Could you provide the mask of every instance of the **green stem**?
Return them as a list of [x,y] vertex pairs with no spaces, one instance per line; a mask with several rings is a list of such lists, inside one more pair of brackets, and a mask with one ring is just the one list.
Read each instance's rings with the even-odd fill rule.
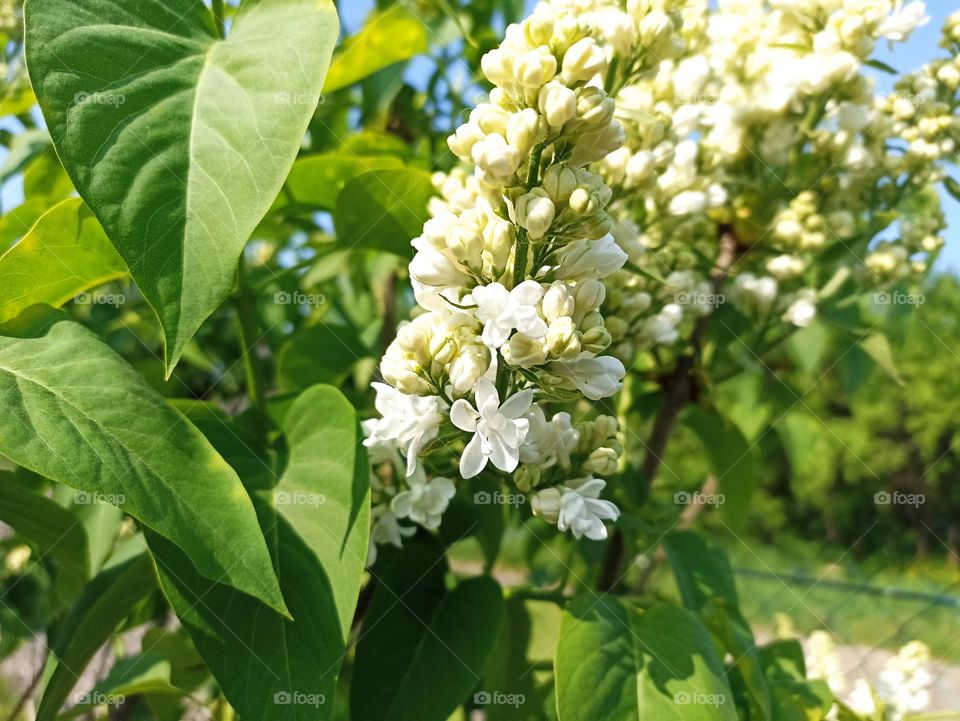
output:
[[[516,287],[526,279],[526,268],[530,244],[526,228],[517,227],[516,243],[512,281],[512,286]],[[542,155],[550,141],[546,140],[536,145],[532,150],[528,166],[527,179],[524,188],[528,192],[539,183],[539,172]],[[497,354],[498,366],[496,381],[496,386],[501,401],[505,399],[511,380],[511,370],[498,350]]]
[[251,405],[256,411],[258,434],[262,443],[266,443],[268,431],[268,415],[265,394],[265,383],[256,348],[259,340],[258,325],[257,296],[254,290],[250,287],[245,257],[241,254],[238,266],[238,285],[235,299],[240,337],[242,358],[246,379],[248,397]]

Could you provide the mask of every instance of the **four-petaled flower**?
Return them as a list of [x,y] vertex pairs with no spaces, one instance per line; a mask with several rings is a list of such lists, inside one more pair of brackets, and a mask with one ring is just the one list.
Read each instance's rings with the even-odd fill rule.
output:
[[507,290],[501,283],[495,283],[474,288],[472,292],[472,301],[477,305],[477,316],[484,324],[482,339],[489,348],[499,348],[508,340],[513,329],[533,338],[541,338],[547,334],[547,326],[544,320],[540,317],[537,306],[543,295],[543,289],[537,281],[528,280],[521,283],[511,290]]
[[490,460],[500,471],[513,472],[519,463],[519,449],[525,441],[529,428],[529,420],[524,417],[532,404],[532,391],[528,389],[513,395],[501,405],[499,395],[493,382],[482,377],[477,384],[475,394],[477,408],[473,407],[467,400],[461,399],[454,402],[450,414],[451,422],[460,429],[474,434],[464,450],[460,460],[460,471],[463,478],[468,479],[478,475]]
[[579,539],[584,536],[592,540],[604,540],[608,534],[602,520],[616,521],[621,513],[614,503],[599,498],[600,494],[606,484],[602,479],[587,478],[573,481],[565,485],[560,501],[560,506],[557,524],[561,532],[570,529],[575,538]]
[[427,529],[433,530],[439,527],[442,515],[447,508],[456,491],[454,484],[450,479],[443,477],[434,477],[428,482],[421,472],[409,479],[410,490],[398,493],[391,501],[390,508],[397,518],[407,518]]
[[364,430],[368,435],[363,444],[371,448],[385,442],[395,442],[403,452],[407,462],[406,476],[411,476],[416,468],[417,456],[422,445],[436,437],[443,418],[443,411],[447,406],[440,397],[407,395],[384,383],[372,383],[377,394],[375,405],[382,417],[364,425]]

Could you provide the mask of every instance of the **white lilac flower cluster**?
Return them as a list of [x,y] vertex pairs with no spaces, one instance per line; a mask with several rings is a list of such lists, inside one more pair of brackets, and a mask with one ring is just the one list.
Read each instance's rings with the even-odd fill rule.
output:
[[573,9],[544,3],[528,19],[507,29],[505,42],[482,58],[482,70],[494,88],[449,140],[450,148],[473,172],[462,169],[434,179],[440,196],[430,204],[432,217],[412,244],[416,252],[408,270],[421,313],[401,328],[379,365],[386,384],[375,384],[379,417],[364,424],[376,471],[373,543],[400,545],[413,524],[435,529],[456,488],[448,477],[427,478],[424,466],[469,480],[484,472],[498,471],[531,496],[535,514],[580,538],[606,539],[605,521],[615,521],[620,513],[611,502],[599,498],[605,482],[597,476],[616,472],[620,450],[615,419],[602,415],[576,424],[566,412],[549,415],[548,401],[603,400],[619,391],[625,372],[623,362],[606,353],[612,339],[600,310],[608,294],[603,281],[622,268],[628,257],[611,233],[614,224],[607,211],[613,191],[587,168],[622,146],[624,136],[612,100],[600,86],[609,59],[592,34],[591,20]]
[[[814,631],[806,641],[806,657],[809,678],[825,680],[836,698],[841,699],[851,711],[866,719],[889,721],[900,721],[909,715],[923,712],[930,704],[929,689],[933,680],[927,667],[931,659],[929,648],[920,641],[910,641],[886,662],[873,684],[866,679],[858,677],[851,686],[842,670],[842,663],[831,635],[824,631]],[[831,720],[839,717],[838,707],[834,706],[826,718]]]
[[[855,277],[861,286],[872,287],[924,273],[942,244],[943,218],[930,184],[944,179],[943,165],[958,143],[957,90],[960,80],[956,16],[948,21],[942,45],[951,55],[902,80],[889,97],[877,97],[867,63],[879,41],[900,42],[929,19],[919,0],[722,0],[712,9],[705,0],[675,3],[670,0],[551,0],[554,6],[576,6],[594,18],[593,33],[611,60],[604,86],[616,101],[616,118],[625,130],[626,143],[596,165],[616,198],[607,209],[614,222],[613,235],[629,256],[627,268],[608,280],[607,303],[603,309],[616,355],[633,364],[641,352],[689,338],[692,323],[727,300],[751,318],[802,327],[814,321],[824,291],[839,270]],[[737,251],[724,268],[714,267],[721,255],[718,240],[725,233],[735,239]],[[718,270],[730,276],[723,291],[715,286]]]

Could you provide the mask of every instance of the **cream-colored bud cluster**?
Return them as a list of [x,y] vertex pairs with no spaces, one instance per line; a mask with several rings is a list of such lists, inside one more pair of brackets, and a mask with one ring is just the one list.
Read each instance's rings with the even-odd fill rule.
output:
[[620,361],[606,353],[612,341],[601,312],[607,293],[603,280],[619,270],[628,258],[612,236],[611,189],[585,166],[602,160],[623,143],[623,130],[615,118],[615,103],[599,85],[607,65],[606,53],[593,37],[595,16],[585,17],[574,8],[540,4],[526,21],[508,28],[503,44],[483,57],[481,67],[494,89],[447,141],[465,166],[432,178],[438,195],[429,205],[431,217],[412,244],[416,252],[408,268],[415,296],[423,312],[401,328],[380,362],[382,375],[389,385],[377,387],[381,418],[368,423],[368,445],[381,450],[393,442],[406,458],[406,486],[377,517],[378,536],[395,545],[401,541],[400,520],[407,519],[426,528],[435,528],[452,492],[446,478],[424,478],[421,454],[442,445],[443,453],[465,441],[459,460],[459,475],[468,480],[490,466],[512,476],[520,489],[551,488],[563,508],[553,522],[578,537],[605,538],[604,521],[616,520],[619,511],[598,495],[604,483],[593,476],[615,472],[620,451],[614,419],[605,417],[574,425],[566,412],[547,417],[543,402],[552,398],[597,400],[615,394],[626,371]]
[[425,313],[399,329],[395,341],[391,344],[381,362],[381,372],[385,380],[402,393],[423,396],[438,395],[449,383],[455,392],[462,393],[469,391],[490,366],[491,352],[479,339],[480,326],[477,320],[468,313],[442,309]]
[[[575,6],[584,14],[595,13],[594,34],[615,70],[605,75],[605,86],[617,101],[615,117],[625,130],[625,144],[594,166],[615,194],[606,212],[613,217],[615,238],[630,258],[630,269],[607,279],[608,292],[602,312],[615,355],[629,361],[655,344],[672,344],[685,337],[696,315],[678,300],[668,277],[690,270],[696,283],[687,295],[712,297],[714,305],[728,300],[744,312],[801,326],[812,322],[820,294],[810,281],[825,282],[840,270],[853,274],[865,288],[925,272],[942,244],[942,217],[935,201],[918,200],[924,186],[944,180],[943,162],[959,143],[956,90],[960,82],[956,16],[947,21],[941,43],[952,55],[901,81],[895,94],[879,101],[865,64],[881,41],[901,42],[929,19],[919,0],[862,0],[852,4],[814,0],[735,0],[711,9],[706,2],[682,3],[682,9],[666,1],[616,3],[603,0],[553,0],[554,5]],[[735,270],[723,281],[725,289],[712,289],[713,262],[720,257],[717,228],[729,228],[739,244]],[[639,30],[648,12],[647,33],[674,38],[660,58],[644,52]],[[873,239],[895,219],[902,238],[879,243]]]

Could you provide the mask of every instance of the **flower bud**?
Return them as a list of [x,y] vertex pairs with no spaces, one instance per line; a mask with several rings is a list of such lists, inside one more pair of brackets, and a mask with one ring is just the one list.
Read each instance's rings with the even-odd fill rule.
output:
[[581,345],[583,350],[593,354],[599,354],[609,347],[612,342],[611,335],[602,324],[583,332],[582,336]]
[[605,56],[603,51],[592,38],[584,38],[574,43],[564,54],[561,76],[563,81],[568,85],[574,85],[580,82],[586,82],[603,71],[605,64]]
[[550,44],[558,56],[568,52],[571,47],[583,37],[583,32],[580,26],[580,22],[573,13],[568,13],[563,15],[555,21],[553,33]]
[[511,114],[507,124],[506,133],[506,139],[510,146],[517,148],[521,155],[527,155],[540,136],[540,115],[530,107],[519,112]]
[[477,167],[497,181],[507,181],[517,170],[521,161],[521,157],[517,149],[508,144],[501,135],[495,133],[487,136],[473,146],[471,153],[471,159]]
[[527,89],[538,89],[553,78],[556,74],[557,68],[557,60],[546,45],[542,45],[519,56],[514,63],[514,77],[519,85]]
[[565,316],[559,318],[549,325],[545,341],[551,356],[564,359],[572,359],[579,355],[581,347],[576,328],[572,318]]
[[474,145],[485,137],[483,131],[476,125],[472,123],[465,123],[458,128],[454,134],[448,137],[448,145],[452,152],[462,159],[469,159]]
[[567,316],[572,317],[576,307],[576,302],[567,285],[561,281],[555,281],[546,291],[542,300],[541,310],[544,317],[549,324],[562,317]]
[[531,508],[534,515],[542,518],[549,523],[554,524],[558,521],[561,509],[561,494],[558,488],[550,487],[539,491],[531,500]]
[[597,204],[595,199],[589,191],[582,187],[578,187],[572,193],[569,200],[569,206],[572,211],[578,215],[585,215],[597,210]]
[[471,390],[488,369],[491,361],[490,352],[482,343],[471,344],[460,353],[449,367],[448,372],[451,383],[455,391],[462,393]]
[[507,54],[503,49],[497,48],[483,55],[481,59],[481,67],[484,74],[491,83],[495,85],[501,85],[510,82],[512,78]]
[[532,46],[548,45],[552,38],[554,30],[554,19],[552,13],[548,12],[535,12],[528,19],[524,24],[527,43]]
[[619,454],[614,448],[602,447],[594,450],[583,464],[581,469],[589,473],[599,475],[610,475],[617,472],[619,458]]
[[535,188],[517,200],[516,207],[517,222],[521,227],[526,228],[531,239],[536,240],[542,238],[550,228],[555,216],[555,205],[542,188]]
[[469,267],[478,268],[481,261],[481,254],[484,248],[484,241],[483,236],[478,229],[461,223],[455,226],[451,231],[448,241],[448,247],[455,258]]
[[655,48],[660,46],[664,41],[668,40],[672,32],[672,24],[668,15],[662,12],[655,11],[647,14],[640,23],[639,32],[641,44],[647,48]]
[[613,116],[615,109],[615,101],[611,98],[600,88],[589,86],[580,90],[577,98],[576,109],[576,116],[578,120],[588,124],[598,126],[607,124]]
[[538,107],[549,125],[554,128],[560,128],[575,116],[577,109],[576,95],[572,90],[559,81],[554,80],[541,87],[538,97]]
[[544,364],[547,359],[547,352],[542,339],[532,338],[522,333],[515,333],[509,340],[502,350],[505,360],[512,365],[523,367],[531,367]]
[[530,491],[539,484],[541,476],[541,471],[538,465],[521,465],[514,474],[514,483],[520,491],[526,493]]
[[568,202],[572,193],[577,186],[578,181],[577,174],[573,169],[563,163],[549,166],[542,179],[542,187],[557,206]]
[[585,279],[577,284],[574,294],[577,314],[582,318],[585,314],[600,308],[604,301],[606,296],[606,288],[603,283],[595,279]]

